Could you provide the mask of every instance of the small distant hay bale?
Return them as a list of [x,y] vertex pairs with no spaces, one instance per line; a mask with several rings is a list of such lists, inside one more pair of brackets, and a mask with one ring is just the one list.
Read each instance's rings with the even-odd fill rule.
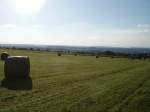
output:
[[63,54],[61,53],[56,54],[59,56],[60,56]]
[[9,55],[7,52],[3,52],[2,54],[1,52],[1,60],[5,61]]
[[21,78],[25,78],[29,77],[30,71],[30,62],[29,57],[25,56],[10,56],[5,60],[4,69],[5,77],[8,78],[16,78],[20,77]]
[[97,56],[96,54],[96,58],[99,58],[98,54]]
[[79,54],[75,53],[74,56],[77,56]]
[[114,56],[111,56],[111,58],[114,58]]

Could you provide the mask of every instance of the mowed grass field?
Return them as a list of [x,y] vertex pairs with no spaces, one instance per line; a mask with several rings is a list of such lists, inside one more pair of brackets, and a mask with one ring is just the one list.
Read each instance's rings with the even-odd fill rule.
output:
[[[97,59],[93,56],[83,56],[63,55],[58,57],[56,53],[44,52],[33,51],[19,50],[5,50],[12,55],[24,55],[30,57],[31,67],[31,75],[33,83],[33,90],[9,90],[5,88],[0,87],[0,112],[150,112],[150,60],[132,60],[124,58],[116,58],[102,57]],[[3,68],[4,62],[0,61],[0,81],[4,78]],[[0,53],[4,50],[0,49]]]

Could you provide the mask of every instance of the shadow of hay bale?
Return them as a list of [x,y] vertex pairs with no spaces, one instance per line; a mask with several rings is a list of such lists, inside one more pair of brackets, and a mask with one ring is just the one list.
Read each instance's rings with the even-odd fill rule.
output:
[[31,90],[32,88],[32,80],[29,76],[28,78],[4,78],[1,82],[1,87],[2,87],[13,90]]

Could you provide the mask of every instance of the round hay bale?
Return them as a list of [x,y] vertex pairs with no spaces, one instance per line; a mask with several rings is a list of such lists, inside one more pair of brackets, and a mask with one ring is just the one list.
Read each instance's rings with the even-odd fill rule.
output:
[[60,56],[63,54],[59,53],[56,55]]
[[4,65],[4,69],[5,77],[8,78],[12,78],[21,77],[26,78],[24,77],[29,77],[30,71],[30,62],[29,57],[25,56],[9,56],[6,60]]
[[7,52],[3,52],[2,54],[1,52],[1,60],[5,61],[9,55]]
[[77,56],[79,54],[75,53],[74,56]]
[[99,58],[98,54],[97,56],[96,54],[96,58]]

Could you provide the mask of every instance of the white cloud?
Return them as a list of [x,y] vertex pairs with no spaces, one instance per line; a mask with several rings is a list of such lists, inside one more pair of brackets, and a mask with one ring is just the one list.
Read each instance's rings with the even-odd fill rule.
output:
[[137,26],[138,30],[141,30],[143,32],[150,32],[150,24],[138,24]]
[[0,32],[17,32],[15,33],[19,32],[17,33],[24,32],[34,32],[40,30],[41,26],[40,25],[36,25],[24,26],[13,24],[3,24],[1,25],[0,26]]
[[150,24],[138,24],[137,27],[140,28],[150,28]]
[[145,33],[149,33],[150,31],[150,29],[144,29],[132,28],[129,28],[125,29],[116,29],[109,31],[113,33],[124,34],[136,34]]
[[1,26],[0,24],[0,28],[3,29],[3,28],[7,29],[12,28],[16,28],[16,25],[14,24],[2,24]]
[[63,25],[59,25],[53,28],[52,31],[57,32],[60,34],[63,34],[71,36],[69,34],[76,36],[81,36],[79,37],[83,36],[81,37],[86,36],[86,37],[93,36],[97,36],[103,34],[123,34],[121,35],[128,34],[135,34],[146,33],[150,33],[150,27],[149,29],[148,25],[144,25],[140,24],[131,28],[123,28],[125,29],[121,28],[123,29],[120,28],[106,29],[100,27],[98,28],[95,26],[87,23],[81,22],[82,23],[78,22],[80,23],[76,22],[78,23],[74,22],[76,23],[65,24]]

